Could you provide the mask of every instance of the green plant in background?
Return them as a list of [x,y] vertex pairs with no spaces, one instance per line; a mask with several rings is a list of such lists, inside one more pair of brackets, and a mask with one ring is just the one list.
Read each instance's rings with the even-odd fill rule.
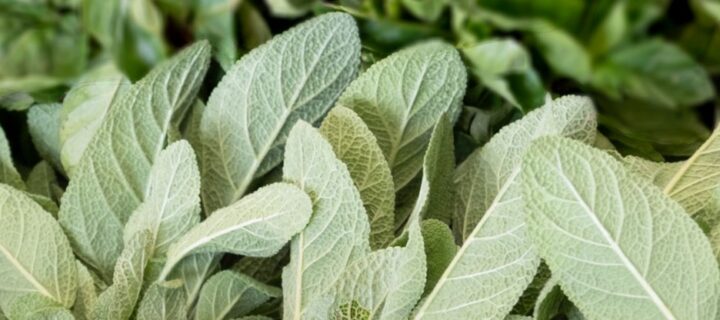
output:
[[[1,80],[0,185],[0,319],[518,319],[716,319],[720,313],[720,173],[720,128],[710,133],[704,119],[714,98],[713,41],[701,49],[693,39],[718,28],[719,4],[698,0],[683,7],[695,18],[673,22],[662,14],[679,4],[660,1],[341,1],[335,4],[312,1],[59,1],[1,2],[0,21],[17,28],[3,35],[0,62],[9,66]],[[72,55],[51,48],[73,38]],[[26,118],[27,127],[12,121]],[[34,65],[27,58],[49,63]]]

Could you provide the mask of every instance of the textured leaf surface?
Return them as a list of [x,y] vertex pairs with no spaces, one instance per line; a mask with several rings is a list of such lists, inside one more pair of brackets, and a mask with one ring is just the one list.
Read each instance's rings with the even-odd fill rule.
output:
[[182,287],[186,300],[184,308],[186,314],[189,314],[192,309],[199,294],[204,281],[217,269],[221,256],[214,253],[201,253],[191,255],[181,260],[173,270],[167,277],[169,279],[182,281]]
[[312,123],[320,119],[335,101],[342,91],[354,77],[359,63],[360,45],[357,28],[349,15],[341,13],[333,13],[323,15],[300,24],[247,54],[231,69],[212,93],[201,121],[201,138],[203,146],[203,202],[208,214],[237,200],[245,193],[253,178],[263,175],[282,161],[283,145],[292,126],[299,118]]
[[13,163],[13,161],[9,143],[2,128],[0,128],[0,182],[21,190],[25,190],[25,185],[20,175],[17,171]]
[[351,110],[341,106],[337,106],[328,114],[319,130],[332,146],[336,157],[346,165],[355,185],[359,192],[370,222],[370,244],[373,249],[382,248],[394,238],[394,217],[395,197],[392,176],[388,165],[372,133],[361,119]]
[[135,208],[143,201],[147,191],[150,168],[165,144],[167,133],[175,114],[187,108],[192,102],[206,71],[210,52],[208,43],[198,43],[185,50],[155,68],[144,78],[135,84],[112,105],[96,134],[87,147],[83,157],[74,172],[63,199],[60,212],[60,221],[74,246],[76,254],[91,267],[99,271],[105,279],[109,279],[111,271],[122,248],[122,236],[123,226]]
[[28,192],[50,199],[59,198],[59,194],[61,190],[58,185],[57,178],[54,171],[49,163],[45,161],[42,161],[35,165],[28,175],[27,181],[25,182]]
[[60,134],[62,105],[55,103],[33,105],[29,110],[27,115],[28,119],[28,129],[34,145],[43,159],[51,163],[58,170],[62,169],[62,165],[60,159],[61,146],[60,139]]
[[72,313],[57,302],[41,294],[31,293],[32,294],[27,294],[14,301],[14,302],[8,309],[8,318],[15,320],[35,320],[39,319],[56,320],[74,320]]
[[283,269],[283,314],[286,319],[302,319],[309,303],[323,294],[335,283],[346,266],[369,251],[369,223],[359,194],[345,165],[337,159],[331,146],[316,129],[302,121],[297,123],[290,133],[287,144],[283,171],[285,179],[295,183],[313,197],[313,216],[305,229],[292,239],[290,264]]
[[457,252],[458,248],[454,241],[453,233],[446,224],[434,219],[423,220],[421,226],[421,230],[425,249],[427,272],[425,288],[424,292],[429,293],[434,287],[438,280],[452,260]]
[[67,93],[62,104],[59,133],[60,149],[60,158],[63,168],[71,175],[75,166],[79,163],[81,157],[90,141],[99,128],[110,105],[125,91],[130,87],[130,83],[127,79],[111,62],[97,68],[80,78],[76,84]]
[[[464,243],[432,291],[426,298],[416,314],[415,319],[467,318],[502,319],[507,315],[535,274],[539,261],[526,235],[518,177],[522,157],[531,141],[545,135],[560,135],[572,137],[590,143],[594,140],[596,122],[594,109],[589,99],[580,97],[570,96],[554,100],[504,128],[480,150],[475,152],[458,168],[455,176],[457,196],[455,212],[456,224]],[[457,292],[468,292],[458,296]]]
[[203,286],[199,298],[195,316],[197,320],[217,320],[228,319],[246,315],[271,298],[275,298],[280,297],[282,291],[278,288],[266,285],[246,275],[229,270],[220,272],[212,276]]
[[407,245],[403,247],[392,247],[373,252],[349,265],[332,292],[335,301],[332,311],[346,304],[355,303],[361,308],[368,311],[368,319],[406,319],[419,299],[424,289],[426,270],[424,248],[419,222],[415,220],[410,223]]
[[144,271],[152,253],[152,233],[146,230],[136,233],[133,237],[126,245],[122,253],[118,259],[114,272],[112,285],[99,295],[93,311],[93,319],[123,320],[131,318],[141,291],[144,277]]
[[200,221],[200,179],[199,172],[192,148],[186,141],[180,141],[172,144],[160,153],[150,171],[148,192],[144,202],[137,208],[128,221],[124,233],[126,244],[135,233],[144,230],[150,230],[153,244],[152,249],[152,257],[164,257],[168,247]]
[[78,289],[75,303],[73,306],[73,313],[77,319],[91,319],[90,317],[98,296],[93,277],[89,270],[81,262],[76,261],[78,280]]
[[52,300],[65,307],[70,307],[75,300],[77,284],[77,274],[74,257],[69,243],[57,222],[54,218],[21,192],[6,185],[0,183],[0,307],[6,311],[11,302],[22,295],[30,293],[36,293]]
[[136,319],[141,320],[166,320],[182,319],[186,318],[185,306],[187,298],[183,289],[181,281],[171,281],[173,282],[157,283],[152,284],[145,293],[137,311]]
[[262,188],[229,206],[217,211],[207,219],[193,228],[171,245],[167,253],[167,262],[159,279],[163,279],[182,258],[193,253],[212,252],[218,253],[225,252],[248,256],[267,257],[277,253],[291,238],[305,227],[312,213],[312,206],[309,196],[297,187],[284,183],[277,183]]
[[446,111],[453,120],[457,118],[466,84],[466,71],[458,53],[452,46],[438,41],[430,41],[404,49],[374,64],[347,88],[339,100],[339,104],[352,109],[362,118],[376,137],[381,148],[392,171],[396,190],[405,186],[422,168],[423,156],[429,140],[431,128]]
[[671,200],[647,180],[638,178],[624,169],[613,157],[578,142],[555,137],[539,141],[530,148],[524,162],[523,179],[523,193],[527,207],[529,229],[540,253],[562,285],[565,292],[588,318],[683,319],[710,319],[715,317],[720,289],[720,273],[707,240],[700,229],[675,201]]

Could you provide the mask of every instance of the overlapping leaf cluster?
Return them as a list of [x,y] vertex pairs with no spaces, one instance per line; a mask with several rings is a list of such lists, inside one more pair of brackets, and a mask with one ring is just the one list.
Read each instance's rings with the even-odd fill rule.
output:
[[[468,79],[459,51],[441,40],[426,41],[399,50],[361,72],[361,41],[356,21],[346,13],[327,13],[295,26],[235,61],[205,101],[200,94],[213,51],[207,41],[192,44],[133,83],[110,65],[87,74],[87,82],[70,89],[62,103],[38,104],[30,109],[29,120],[34,142],[43,159],[27,176],[17,172],[5,135],[0,135],[0,313],[10,319],[463,319],[585,319],[715,319],[720,313],[720,211],[720,128],[684,162],[662,163],[621,155],[597,129],[598,119],[592,99],[573,95],[546,99],[544,104],[499,131],[457,166],[453,127],[460,116]],[[477,66],[489,87],[503,91],[502,63]],[[513,43],[486,43],[513,51]]]

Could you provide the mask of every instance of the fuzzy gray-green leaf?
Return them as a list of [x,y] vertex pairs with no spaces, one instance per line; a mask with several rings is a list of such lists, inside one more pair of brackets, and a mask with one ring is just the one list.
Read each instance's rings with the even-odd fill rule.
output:
[[352,18],[344,13],[325,14],[298,25],[247,54],[229,71],[210,96],[202,118],[200,135],[203,146],[202,170],[203,180],[203,203],[207,214],[236,201],[243,196],[253,179],[266,173],[282,161],[283,145],[292,126],[299,119],[314,123],[322,117],[356,74],[359,63],[360,45],[357,28]]
[[204,285],[201,291],[196,309],[195,319],[200,320],[219,320],[233,318],[246,315],[270,299],[280,297],[282,291],[278,288],[264,284],[246,275],[229,270],[220,272],[212,276]]
[[393,175],[396,191],[403,187],[420,172],[431,129],[443,113],[447,112],[450,119],[455,120],[459,114],[466,85],[466,71],[458,53],[452,46],[438,41],[430,41],[406,48],[374,64],[347,88],[339,100],[339,104],[352,109],[362,118],[376,137],[390,167]]
[[522,180],[529,230],[539,252],[561,284],[564,291],[587,317],[593,319],[713,319],[716,315],[720,293],[720,272],[709,244],[703,233],[677,202],[673,201],[648,180],[639,178],[627,170],[613,157],[584,144],[555,136],[538,141],[530,147],[523,163]]
[[167,320],[182,319],[186,318],[186,312],[185,305],[187,302],[187,297],[183,288],[181,279],[173,281],[160,283],[153,283],[145,293],[143,298],[138,308],[136,320]]
[[60,221],[74,246],[76,254],[92,268],[98,270],[105,279],[109,279],[116,259],[122,250],[123,238],[123,227],[132,212],[144,199],[147,193],[149,172],[153,163],[164,146],[173,117],[184,110],[193,102],[208,65],[210,50],[207,43],[198,43],[184,50],[171,59],[160,64],[112,104],[95,136],[88,145],[81,160],[75,169],[63,199],[59,215]]
[[52,164],[57,170],[62,170],[62,166],[60,158],[61,148],[60,135],[62,105],[57,103],[48,103],[35,105],[29,109],[27,116],[28,118],[28,127],[30,135],[35,146],[42,158]]
[[25,185],[20,175],[14,166],[9,143],[2,128],[0,126],[0,182],[21,190],[25,190]]
[[346,164],[355,185],[359,191],[370,222],[370,244],[373,249],[382,248],[394,238],[394,217],[395,197],[392,176],[388,165],[372,133],[361,119],[351,110],[341,106],[336,106],[328,115],[323,122],[320,131],[328,142],[332,145],[335,154],[339,160]]

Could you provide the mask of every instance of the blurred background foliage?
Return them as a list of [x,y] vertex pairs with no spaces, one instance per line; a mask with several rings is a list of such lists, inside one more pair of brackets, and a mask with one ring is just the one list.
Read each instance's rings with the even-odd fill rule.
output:
[[623,154],[632,154],[655,160],[676,160],[689,156],[709,134],[716,121],[720,103],[717,94],[720,77],[720,1],[706,0],[277,0],[0,0],[0,123],[6,131],[19,167],[28,168],[38,160],[26,125],[27,109],[36,104],[61,102],[67,112],[104,89],[103,81],[116,85],[139,79],[153,66],[196,39],[208,39],[213,46],[214,60],[201,97],[205,98],[229,67],[244,54],[277,34],[308,17],[330,11],[344,11],[356,17],[363,42],[363,68],[407,45],[430,38],[442,38],[456,46],[463,56],[470,76],[463,114],[456,127],[458,159],[485,143],[496,130],[542,104],[548,96],[574,93],[590,95],[598,106],[601,131]]

